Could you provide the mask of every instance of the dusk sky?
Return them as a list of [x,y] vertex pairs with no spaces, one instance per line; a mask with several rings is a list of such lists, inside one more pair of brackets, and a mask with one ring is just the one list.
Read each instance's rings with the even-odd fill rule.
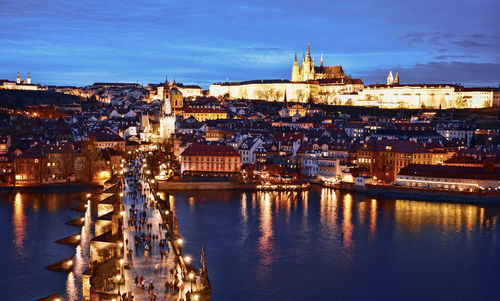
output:
[[426,0],[382,1],[365,0],[351,1],[242,0],[222,1],[169,1],[163,0],[121,1],[58,1],[0,0],[0,78],[14,80],[18,70],[24,78],[29,71],[35,84],[86,85],[99,81],[153,83],[163,81],[166,75],[181,82],[200,85],[205,89],[212,82],[289,78],[295,51],[300,59],[309,42],[317,66],[323,51],[325,65],[342,65],[346,73],[361,79],[367,84],[384,82],[389,69],[399,72],[402,83],[460,83],[464,85],[497,86],[500,82],[500,0]]

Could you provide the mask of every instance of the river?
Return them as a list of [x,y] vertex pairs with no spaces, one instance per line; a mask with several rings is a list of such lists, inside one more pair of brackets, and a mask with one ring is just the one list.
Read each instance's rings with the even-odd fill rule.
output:
[[207,268],[213,289],[212,294],[214,300],[378,300],[382,299],[409,300],[484,300],[497,298],[497,280],[500,274],[500,251],[498,225],[499,206],[490,206],[398,200],[373,199],[362,195],[341,194],[330,189],[315,187],[309,192],[295,194],[273,193],[251,193],[211,191],[176,193],[172,199],[179,222],[180,233],[185,238],[184,253],[199,258],[201,243],[205,244]]
[[[183,253],[197,259],[195,266],[200,267],[199,259],[202,243],[206,248],[206,262],[211,283],[213,300],[368,300],[391,299],[418,300],[484,300],[497,298],[496,287],[500,269],[499,220],[500,206],[486,206],[401,200],[375,199],[361,195],[342,194],[338,192],[313,186],[310,192],[290,194],[280,193],[256,193],[229,191],[198,191],[174,193],[171,197],[172,206],[179,220],[180,233],[184,239]],[[75,268],[84,270],[86,253],[81,249],[55,243],[55,240],[77,233],[81,229],[63,224],[83,214],[68,209],[78,204],[71,193],[12,193],[0,195],[0,217],[1,233],[0,264],[3,269],[0,279],[0,300],[32,300],[57,292],[68,295],[68,300],[77,300],[81,293],[79,278],[72,274],[68,275],[46,270],[45,266],[78,253]],[[87,244],[92,235],[86,234]]]

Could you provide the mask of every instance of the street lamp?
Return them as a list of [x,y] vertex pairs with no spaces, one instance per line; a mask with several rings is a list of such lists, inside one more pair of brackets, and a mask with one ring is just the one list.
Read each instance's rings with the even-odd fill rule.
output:
[[185,255],[184,260],[189,264],[191,260],[190,256],[186,256]]
[[192,289],[192,285],[194,277],[194,276],[193,272],[190,272],[189,275],[191,289],[191,293],[193,291]]
[[177,240],[177,244],[180,245],[182,245],[183,241],[183,239],[182,238],[178,238]]
[[123,274],[123,269],[124,259],[122,258],[119,260],[120,264],[120,274]]
[[121,290],[120,292],[121,282],[121,275],[117,275],[116,278],[118,282],[118,293],[120,297],[121,295]]
[[168,215],[169,214],[169,210],[165,210],[165,214]]
[[194,299],[195,301],[199,300],[199,295],[194,295]]
[[91,197],[91,194],[89,193],[85,196],[87,196],[87,198]]

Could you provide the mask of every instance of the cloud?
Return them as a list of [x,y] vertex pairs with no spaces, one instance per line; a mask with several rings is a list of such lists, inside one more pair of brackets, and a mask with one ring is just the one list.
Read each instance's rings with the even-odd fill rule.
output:
[[476,48],[489,46],[488,44],[482,43],[475,40],[467,40],[465,39],[463,40],[451,42],[454,44],[463,47],[476,47]]
[[477,58],[480,56],[474,55],[441,55],[436,57],[435,58],[435,59],[440,60],[460,59],[473,58]]

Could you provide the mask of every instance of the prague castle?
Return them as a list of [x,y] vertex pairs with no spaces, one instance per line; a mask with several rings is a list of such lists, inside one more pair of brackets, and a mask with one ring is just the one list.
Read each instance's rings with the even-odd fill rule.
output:
[[242,82],[233,82],[217,83],[210,85],[209,92],[211,96],[225,96],[231,99],[263,99],[269,101],[284,101],[285,91],[289,101],[306,103],[304,102],[332,103],[341,104],[346,102],[343,95],[359,91],[364,87],[363,82],[359,79],[354,79],[346,75],[341,66],[323,66],[323,56],[321,55],[320,66],[315,66],[314,60],[311,56],[309,45],[306,54],[303,55],[302,63],[300,67],[296,55],[292,67],[292,80],[258,80]]
[[285,91],[289,102],[310,102],[335,105],[374,106],[385,108],[473,108],[500,107],[500,88],[468,88],[451,84],[401,84],[399,74],[389,71],[386,84],[364,85],[362,79],[354,79],[346,75],[342,66],[323,66],[323,55],[321,55],[320,65],[316,67],[308,45],[307,53],[303,55],[300,66],[296,54],[292,67],[291,80],[256,80],[252,81],[215,83],[209,86],[209,92],[211,96],[220,97],[225,97],[229,99],[258,99],[270,101],[284,101]]

